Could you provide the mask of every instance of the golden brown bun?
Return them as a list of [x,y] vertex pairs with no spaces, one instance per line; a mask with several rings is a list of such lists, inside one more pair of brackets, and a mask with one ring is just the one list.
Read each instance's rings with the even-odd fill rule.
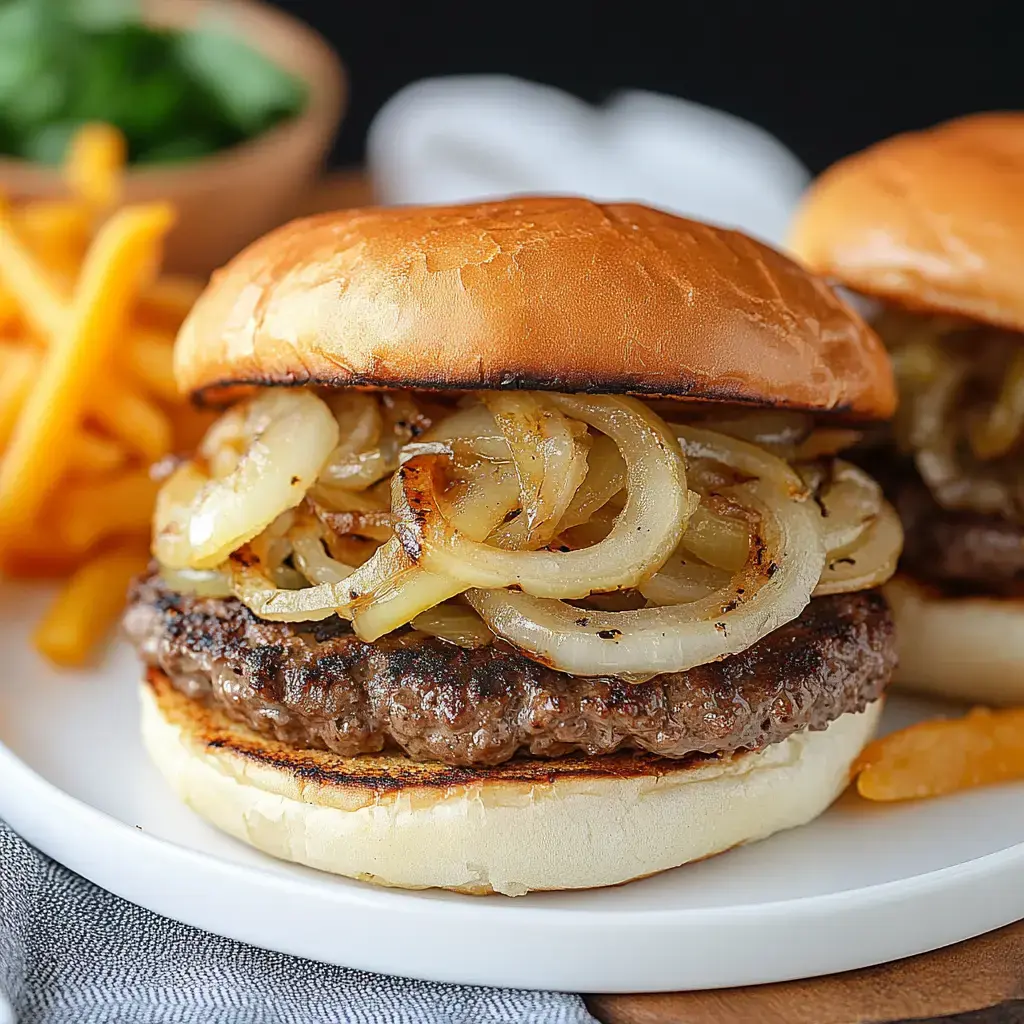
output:
[[831,276],[855,290],[915,309],[958,314],[1024,331],[1024,114],[992,113],[959,119],[926,131],[894,137],[834,165],[812,187],[795,222],[790,247],[814,271]]
[[253,244],[216,275],[179,334],[175,363],[180,387],[189,392],[213,392],[230,383],[476,389],[525,387],[563,391],[624,392],[746,402],[840,412],[871,419],[890,416],[896,402],[891,372],[879,339],[827,286],[776,252],[736,232],[714,228],[637,205],[601,205],[573,198],[531,198],[456,207],[388,208],[332,213],[290,223]]
[[902,688],[979,704],[1004,705],[1024,705],[1024,600],[983,596],[951,597],[899,575],[886,585],[885,592],[893,613],[899,645],[899,665],[893,682]]
[[656,873],[804,823],[819,815],[847,785],[851,763],[872,735],[882,704],[878,700],[861,714],[847,713],[821,732],[798,733],[759,752],[678,762],[642,754],[514,760],[493,768],[460,768],[384,754],[345,758],[322,751],[298,750],[258,735],[177,692],[163,674],[151,669],[142,690],[142,734],[151,758],[184,802],[214,825],[276,857],[374,883],[409,888],[441,887],[467,893],[519,895],[531,890],[585,888],[615,884]]

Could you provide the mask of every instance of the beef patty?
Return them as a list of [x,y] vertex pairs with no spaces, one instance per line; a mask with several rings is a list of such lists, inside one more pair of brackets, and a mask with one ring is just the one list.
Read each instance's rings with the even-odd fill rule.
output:
[[910,576],[951,593],[1024,596],[1024,527],[995,515],[946,509],[937,502],[909,460],[900,470],[890,469],[883,477],[883,484],[904,525],[905,542],[900,565]]
[[667,673],[635,686],[608,677],[575,677],[546,668],[500,642],[472,651],[408,628],[371,643],[361,641],[341,619],[297,625],[261,621],[237,600],[202,599],[174,593],[154,574],[134,585],[124,627],[147,663],[161,668],[184,694],[224,709],[234,719],[292,746],[327,749],[344,756],[399,748],[413,758],[457,765],[494,765],[522,752],[552,757],[576,750],[596,755],[634,747],[669,757],[760,748],[804,728],[821,729],[844,712],[861,710],[882,693],[896,662],[889,608],[878,591],[814,599],[801,616],[741,654],[682,673]]

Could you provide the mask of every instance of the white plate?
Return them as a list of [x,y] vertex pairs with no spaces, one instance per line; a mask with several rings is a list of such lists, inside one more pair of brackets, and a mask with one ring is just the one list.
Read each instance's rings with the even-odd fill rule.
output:
[[[212,830],[175,801],[146,760],[136,733],[135,662],[131,650],[118,645],[100,671],[57,675],[29,650],[26,637],[46,595],[32,588],[0,587],[0,638],[5,662],[0,687],[0,815],[46,853],[120,896],[183,922],[269,949],[358,968],[441,981],[591,992],[691,989],[769,982],[851,969],[937,948],[1024,917],[1024,785],[1006,785],[935,801],[893,807],[870,806],[849,795],[816,823],[693,866],[613,889],[504,899],[384,890],[275,861]],[[895,699],[887,712],[887,726],[903,723],[934,709]]]

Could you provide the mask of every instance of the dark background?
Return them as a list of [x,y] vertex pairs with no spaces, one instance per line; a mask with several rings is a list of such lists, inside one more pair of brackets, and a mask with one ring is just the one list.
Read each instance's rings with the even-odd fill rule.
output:
[[351,105],[334,154],[335,165],[357,163],[362,157],[367,127],[378,108],[403,85],[423,77],[454,73],[506,72],[567,89],[587,99],[598,100],[619,87],[650,88],[718,107],[760,124],[778,136],[815,172],[839,157],[886,136],[976,110],[1024,108],[1024,0],[866,3],[709,0],[699,3],[587,3],[553,0],[545,4],[497,0],[417,4],[370,0],[277,0],[278,5],[310,22],[332,41],[349,67]]

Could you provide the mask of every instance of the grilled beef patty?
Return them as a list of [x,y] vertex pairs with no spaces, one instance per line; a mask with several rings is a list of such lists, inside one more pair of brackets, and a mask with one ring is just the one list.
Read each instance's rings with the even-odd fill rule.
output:
[[161,668],[184,694],[224,709],[232,718],[290,745],[330,750],[345,756],[397,747],[413,758],[457,765],[495,765],[521,752],[552,757],[576,750],[596,755],[634,747],[668,757],[761,748],[804,728],[821,729],[844,712],[860,710],[880,695],[896,663],[892,624],[885,601],[877,591],[815,599],[800,617],[741,654],[682,673],[667,673],[635,686],[607,677],[574,677],[544,667],[500,642],[472,651],[408,628],[370,643],[359,640],[341,619],[298,625],[260,621],[239,601],[204,599],[174,593],[154,574],[134,585],[124,628],[147,663]]
[[879,476],[904,525],[905,541],[900,566],[909,576],[953,594],[984,594],[1002,596],[1024,596],[1024,526],[995,515],[946,509],[937,502],[911,463],[907,461]]

